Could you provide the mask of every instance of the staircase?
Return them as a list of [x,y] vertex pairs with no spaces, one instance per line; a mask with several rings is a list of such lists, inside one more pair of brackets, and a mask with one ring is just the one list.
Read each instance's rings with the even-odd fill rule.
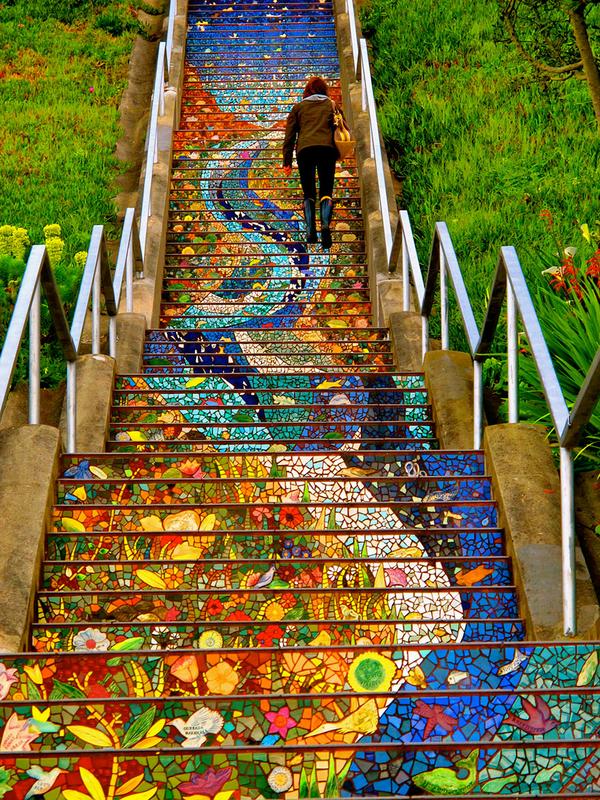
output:
[[181,129],[176,136],[160,329],[148,331],[142,373],[117,378],[106,453],[64,457],[31,631],[32,654],[4,656],[0,665],[0,797],[93,800],[301,798],[436,796],[600,796],[598,644],[529,644],[482,453],[439,451],[423,376],[396,371],[386,329],[373,327],[355,166],[339,168],[332,250],[304,244],[298,181],[282,176],[280,150],[284,118],[310,74],[325,75],[340,93],[331,0],[258,0],[236,3],[191,1]]

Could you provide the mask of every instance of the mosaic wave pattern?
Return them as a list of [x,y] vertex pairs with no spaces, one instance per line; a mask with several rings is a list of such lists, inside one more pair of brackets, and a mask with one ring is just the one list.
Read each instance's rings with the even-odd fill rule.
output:
[[373,327],[356,167],[337,168],[332,250],[305,244],[298,181],[283,177],[280,152],[285,117],[310,74],[323,74],[340,97],[333,11],[329,0],[259,0],[236,3],[191,0],[181,126],[175,140],[160,327],[147,333],[141,373],[117,378],[106,453],[64,457],[35,602],[30,654],[0,657],[0,796],[18,800],[227,800],[433,796],[600,797],[599,719],[600,644],[529,644],[489,478],[481,452],[440,451],[423,375],[396,371],[386,329]]

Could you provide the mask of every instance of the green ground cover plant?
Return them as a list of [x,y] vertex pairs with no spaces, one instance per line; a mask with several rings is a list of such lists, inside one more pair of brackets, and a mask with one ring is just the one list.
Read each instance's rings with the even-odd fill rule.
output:
[[[593,227],[600,218],[600,196],[597,179],[600,154],[600,142],[588,91],[583,80],[542,81],[515,49],[503,42],[496,0],[473,3],[462,0],[420,0],[399,6],[394,0],[371,0],[362,10],[363,31],[370,41],[372,68],[380,124],[391,164],[402,185],[398,204],[410,213],[421,262],[427,264],[434,225],[437,220],[447,221],[479,324],[483,316],[500,246],[510,244],[516,247],[543,325],[550,328],[549,317],[571,318],[563,312],[570,298],[548,297],[543,269],[563,261],[563,248],[581,238],[581,225]],[[466,349],[461,323],[455,310],[451,316],[450,342],[454,348]],[[522,377],[524,412],[532,416],[534,403],[528,406],[527,396],[539,390]],[[486,370],[501,387],[503,379],[496,360]],[[571,348],[578,346],[579,329],[575,326],[568,335]],[[548,235],[546,223],[548,213],[553,221],[552,237]],[[569,382],[558,366],[563,390]],[[598,303],[598,293],[587,302]]]
[[[127,81],[128,61],[138,26],[133,7],[125,0],[10,0],[0,4],[0,186],[0,225],[26,229],[31,244],[44,242],[44,226],[59,223],[64,247],[55,271],[68,314],[74,302],[82,267],[74,254],[86,250],[93,224],[106,224],[108,233],[116,234],[115,180],[122,166],[115,157],[116,143],[121,134],[118,122],[118,105]],[[24,265],[18,258],[0,257],[0,337],[2,343]],[[44,344],[43,384],[54,385],[64,371],[50,340]]]

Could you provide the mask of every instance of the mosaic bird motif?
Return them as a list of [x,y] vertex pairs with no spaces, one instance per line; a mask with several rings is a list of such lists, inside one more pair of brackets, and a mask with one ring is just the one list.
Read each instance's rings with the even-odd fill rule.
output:
[[533,735],[546,733],[558,726],[558,721],[552,717],[548,704],[540,696],[534,696],[534,705],[525,698],[521,700],[523,709],[527,715],[526,719],[517,716],[509,711],[506,718],[506,723]]
[[47,772],[40,767],[35,765],[27,770],[27,774],[36,780],[25,795],[25,800],[43,795],[53,788],[59,775],[66,771],[60,768],[54,768]]

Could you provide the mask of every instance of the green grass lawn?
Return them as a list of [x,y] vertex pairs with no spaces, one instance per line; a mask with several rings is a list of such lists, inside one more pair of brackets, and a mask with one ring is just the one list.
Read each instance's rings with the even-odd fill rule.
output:
[[[93,225],[106,224],[109,235],[116,235],[115,180],[122,168],[114,155],[121,132],[118,123],[118,106],[127,81],[128,63],[138,26],[127,0],[14,0],[0,4],[0,202],[0,247],[4,225],[27,229],[31,244],[44,243],[44,226],[60,224],[64,248],[55,272],[68,314],[77,294],[82,265],[73,258],[78,251],[86,250]],[[0,255],[0,342],[3,342],[24,263]],[[52,385],[65,376],[62,360],[49,332],[48,312],[44,312],[42,374],[44,385]],[[25,365],[22,357],[16,378],[23,378]]]
[[[120,135],[118,124],[118,104],[126,84],[128,61],[135,33],[135,21],[124,2],[86,4],[77,2],[46,3],[19,0],[0,5],[0,117],[0,183],[4,188],[0,196],[0,223],[27,227],[32,242],[43,241],[42,227],[51,223],[60,223],[66,244],[65,255],[68,260],[78,250],[85,249],[93,224],[114,223],[115,211],[112,199],[116,192],[114,181],[119,169],[115,156],[116,143]],[[51,10],[65,21],[46,16],[45,8]]]

